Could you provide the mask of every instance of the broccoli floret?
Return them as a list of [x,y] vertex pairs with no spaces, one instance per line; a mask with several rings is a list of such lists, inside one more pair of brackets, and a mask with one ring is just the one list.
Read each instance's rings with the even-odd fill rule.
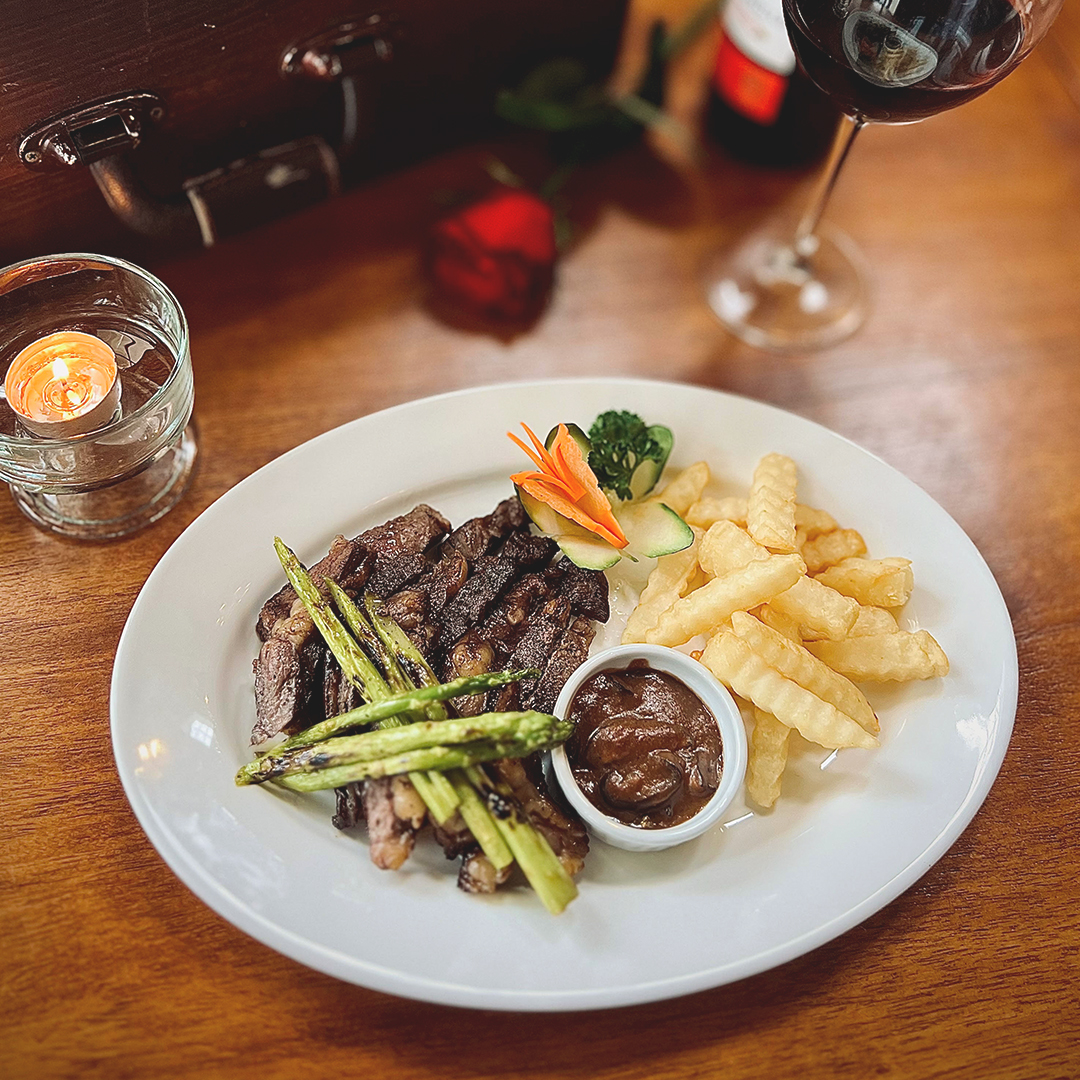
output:
[[635,470],[641,462],[647,460],[657,463],[657,477],[666,460],[671,446],[663,447],[652,434],[658,429],[650,429],[638,415],[627,411],[608,411],[598,416],[587,433],[592,447],[587,461],[602,489],[613,493],[622,501],[635,497],[630,484]]

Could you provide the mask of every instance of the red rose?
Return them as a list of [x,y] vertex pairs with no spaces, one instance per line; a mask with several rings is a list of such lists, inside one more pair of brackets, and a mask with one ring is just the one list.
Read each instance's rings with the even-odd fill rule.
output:
[[502,189],[440,221],[434,228],[431,273],[442,292],[454,300],[489,317],[520,320],[538,311],[552,286],[556,253],[553,211],[541,198],[520,189]]

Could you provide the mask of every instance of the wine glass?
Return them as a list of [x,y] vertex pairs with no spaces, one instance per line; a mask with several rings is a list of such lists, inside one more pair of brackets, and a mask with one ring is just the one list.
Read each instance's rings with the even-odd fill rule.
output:
[[785,17],[794,52],[806,73],[844,112],[816,193],[792,235],[773,226],[753,235],[723,256],[710,275],[707,300],[717,316],[731,332],[753,346],[781,351],[824,347],[848,337],[863,323],[868,306],[862,256],[846,236],[821,222],[822,213],[858,132],[868,123],[904,124],[915,122],[961,104],[985,92],[1016,67],[1047,32],[1063,0],[784,0]]

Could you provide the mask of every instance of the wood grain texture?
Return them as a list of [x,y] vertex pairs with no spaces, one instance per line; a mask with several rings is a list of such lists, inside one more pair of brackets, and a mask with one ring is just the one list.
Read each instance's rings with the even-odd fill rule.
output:
[[[478,188],[485,153],[493,148],[526,173],[538,171],[529,142],[462,150],[201,255],[155,266],[190,316],[203,459],[192,491],[176,511],[140,536],[108,546],[77,546],[40,533],[0,498],[0,579],[6,617],[0,652],[8,730],[0,760],[0,903],[7,953],[0,974],[0,1075],[11,1078],[366,1076],[403,1078],[817,1078],[1067,1078],[1080,1074],[1080,846],[1079,842],[1080,498],[1080,118],[1055,70],[1038,51],[1013,77],[972,105],[912,128],[868,130],[842,181],[830,216],[858,239],[876,275],[872,320],[856,339],[822,354],[779,358],[751,350],[724,336],[703,303],[698,274],[712,252],[762,217],[799,205],[801,180],[742,168],[716,157],[703,171],[679,177],[638,151],[580,173],[569,193],[580,230],[550,308],[530,332],[505,339],[436,321],[426,306],[418,249],[438,191]],[[632,374],[680,380],[750,395],[825,423],[896,465],[944,505],[975,540],[999,580],[1014,619],[1020,658],[1020,701],[1013,744],[986,804],[954,847],[916,886],[856,929],[799,960],[735,985],[652,1006],[558,1017],[473,1013],[404,1001],[337,982],[277,955],[221,920],[180,885],[148,843],[126,803],[111,759],[107,687],[116,642],[139,587],[170,543],[209,502],[274,456],[348,419],[429,393],[497,381],[570,374]]]

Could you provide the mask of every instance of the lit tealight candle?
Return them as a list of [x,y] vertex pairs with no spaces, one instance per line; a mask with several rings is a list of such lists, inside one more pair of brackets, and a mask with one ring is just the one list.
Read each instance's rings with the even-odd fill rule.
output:
[[4,389],[9,404],[25,427],[36,434],[56,438],[64,438],[92,431],[109,422],[115,414],[120,394],[115,356],[110,346],[96,336],[76,331],[61,331],[46,336],[23,349],[11,363],[4,381]]

